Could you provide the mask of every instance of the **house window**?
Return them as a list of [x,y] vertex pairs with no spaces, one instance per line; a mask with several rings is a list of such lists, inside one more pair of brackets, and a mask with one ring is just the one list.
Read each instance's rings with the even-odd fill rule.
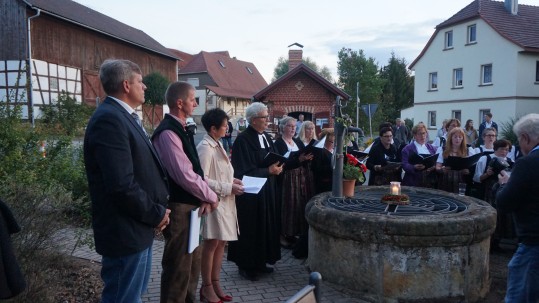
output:
[[187,82],[190,84],[194,87],[197,88],[199,85],[199,78],[189,78],[188,77]]
[[434,72],[429,74],[429,90],[437,90],[437,72]]
[[453,47],[453,31],[449,31],[445,32],[445,49],[452,49]]
[[463,72],[462,68],[458,68],[453,70],[453,87],[455,88],[464,86],[463,85]]
[[460,121],[462,121],[461,118],[461,110],[453,110],[452,113],[452,118],[457,119]]
[[436,111],[429,111],[428,114],[428,124],[429,128],[436,128]]
[[200,106],[200,97],[195,97],[195,99],[198,107],[199,104]]
[[538,82],[539,82],[539,61],[536,61],[536,72],[535,81]]
[[220,60],[218,60],[218,61],[222,68],[226,68],[225,64]]
[[488,84],[492,84],[492,64],[481,65],[481,84],[483,85]]
[[253,71],[249,68],[251,67],[246,67],[246,71],[247,69],[248,73],[253,74]]
[[474,24],[469,26],[468,25],[467,36],[467,43],[470,44],[475,43],[477,42],[476,31],[476,24]]

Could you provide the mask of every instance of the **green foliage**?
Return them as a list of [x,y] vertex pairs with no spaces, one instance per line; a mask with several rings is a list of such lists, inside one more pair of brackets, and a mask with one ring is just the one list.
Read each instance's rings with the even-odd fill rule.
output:
[[514,146],[514,144],[518,144],[518,138],[514,132],[513,131],[513,127],[516,122],[521,118],[519,117],[512,117],[507,121],[505,121],[501,123],[500,135],[502,135],[499,137],[509,140]]
[[[357,84],[359,81],[359,96],[362,104],[366,104],[379,103],[385,81],[380,77],[377,65],[374,58],[370,57],[367,59],[363,51],[364,50],[354,51],[348,48],[342,48],[338,54],[338,85],[356,101],[357,95]],[[368,129],[369,123],[368,118],[361,109],[359,112],[359,128]],[[351,101],[344,110],[350,117],[356,117],[356,112],[357,102]],[[374,120],[373,125],[378,125]]]
[[161,105],[166,103],[165,98],[165,93],[167,88],[170,83],[168,79],[161,74],[157,72],[153,72],[144,77],[143,81],[147,88],[145,91],[145,103],[150,104],[153,106],[157,105]]
[[[334,82],[333,81],[330,70],[327,66],[319,67],[314,60],[309,57],[305,57],[303,60],[303,63],[316,72],[324,78],[330,82]],[[279,57],[277,64],[274,70],[274,74],[272,82],[276,81],[278,79],[289,71],[289,60],[283,57]]]
[[407,68],[407,64],[404,58],[397,58],[393,52],[387,66],[382,67],[381,78],[384,79],[384,85],[379,109],[380,113],[379,117],[380,117],[382,121],[394,121],[395,118],[400,117],[400,110],[413,106],[414,89],[413,78]]
[[71,136],[82,135],[85,126],[94,110],[94,108],[88,106],[84,102],[80,103],[75,99],[69,96],[70,95],[63,90],[58,99],[54,105],[46,106],[42,107],[43,114],[41,122],[47,125],[40,131],[55,135],[64,134]]
[[[78,222],[86,228],[89,228],[90,208],[86,177],[83,164],[82,150],[81,145],[73,142],[74,128],[82,129],[81,121],[87,121],[86,113],[82,108],[66,95],[60,97],[59,106],[47,111],[46,119],[42,120],[39,128],[32,128],[30,124],[22,121],[20,108],[0,104],[0,196],[12,209],[23,230],[14,236],[14,242],[28,285],[27,291],[17,297],[16,302],[49,302],[50,281],[51,264],[57,265],[61,260],[57,255],[59,233],[70,222]],[[41,150],[43,142],[45,150]]]

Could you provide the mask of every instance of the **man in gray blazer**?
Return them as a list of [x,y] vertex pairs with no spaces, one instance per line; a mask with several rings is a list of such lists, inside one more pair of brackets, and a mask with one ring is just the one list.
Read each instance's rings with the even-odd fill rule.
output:
[[102,267],[101,276],[104,282],[102,302],[141,302],[141,296],[146,290],[150,275],[152,246],[155,232],[161,231],[169,222],[169,210],[166,209],[168,197],[166,173],[161,164],[157,154],[139,122],[135,109],[143,103],[145,86],[142,81],[141,69],[134,63],[127,60],[105,60],[100,69],[100,78],[103,87],[108,96],[96,110],[88,124],[84,141],[84,157],[92,204],[92,221],[96,250],[102,257]]

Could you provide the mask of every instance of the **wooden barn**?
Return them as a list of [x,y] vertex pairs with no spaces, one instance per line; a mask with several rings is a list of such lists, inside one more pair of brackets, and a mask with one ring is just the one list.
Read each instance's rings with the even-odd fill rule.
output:
[[278,79],[254,95],[254,101],[260,101],[264,103],[268,106],[270,117],[275,129],[279,119],[285,115],[291,116],[297,119],[301,113],[306,120],[314,122],[318,133],[324,128],[329,127],[333,127],[333,122],[334,108],[336,97],[339,96],[344,100],[349,100],[350,96],[321,76],[302,62],[302,50],[298,49],[291,49],[289,52],[289,71]]
[[98,76],[99,67],[104,60],[110,58],[127,59],[137,63],[142,68],[143,76],[153,72],[159,72],[171,81],[177,80],[177,58],[173,53],[142,31],[120,22],[71,0],[2,0],[0,7],[0,102],[17,103],[22,105],[23,117],[33,122],[40,117],[42,107],[54,104],[60,94],[64,91],[81,102],[92,104],[105,97]]

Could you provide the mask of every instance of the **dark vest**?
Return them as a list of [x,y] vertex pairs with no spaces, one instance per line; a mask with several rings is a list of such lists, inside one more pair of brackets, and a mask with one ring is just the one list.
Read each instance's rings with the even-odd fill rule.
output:
[[[179,137],[182,142],[184,152],[190,161],[192,165],[194,172],[204,178],[203,170],[202,170],[198,154],[195,147],[193,138],[191,134],[188,134],[179,121],[169,115],[165,115],[165,117],[154,132],[152,136],[152,139],[158,136],[162,132],[166,130],[172,131]],[[179,185],[169,176],[169,189],[170,195],[169,202],[172,203],[176,202],[199,206],[201,201],[183,188],[183,187]]]

